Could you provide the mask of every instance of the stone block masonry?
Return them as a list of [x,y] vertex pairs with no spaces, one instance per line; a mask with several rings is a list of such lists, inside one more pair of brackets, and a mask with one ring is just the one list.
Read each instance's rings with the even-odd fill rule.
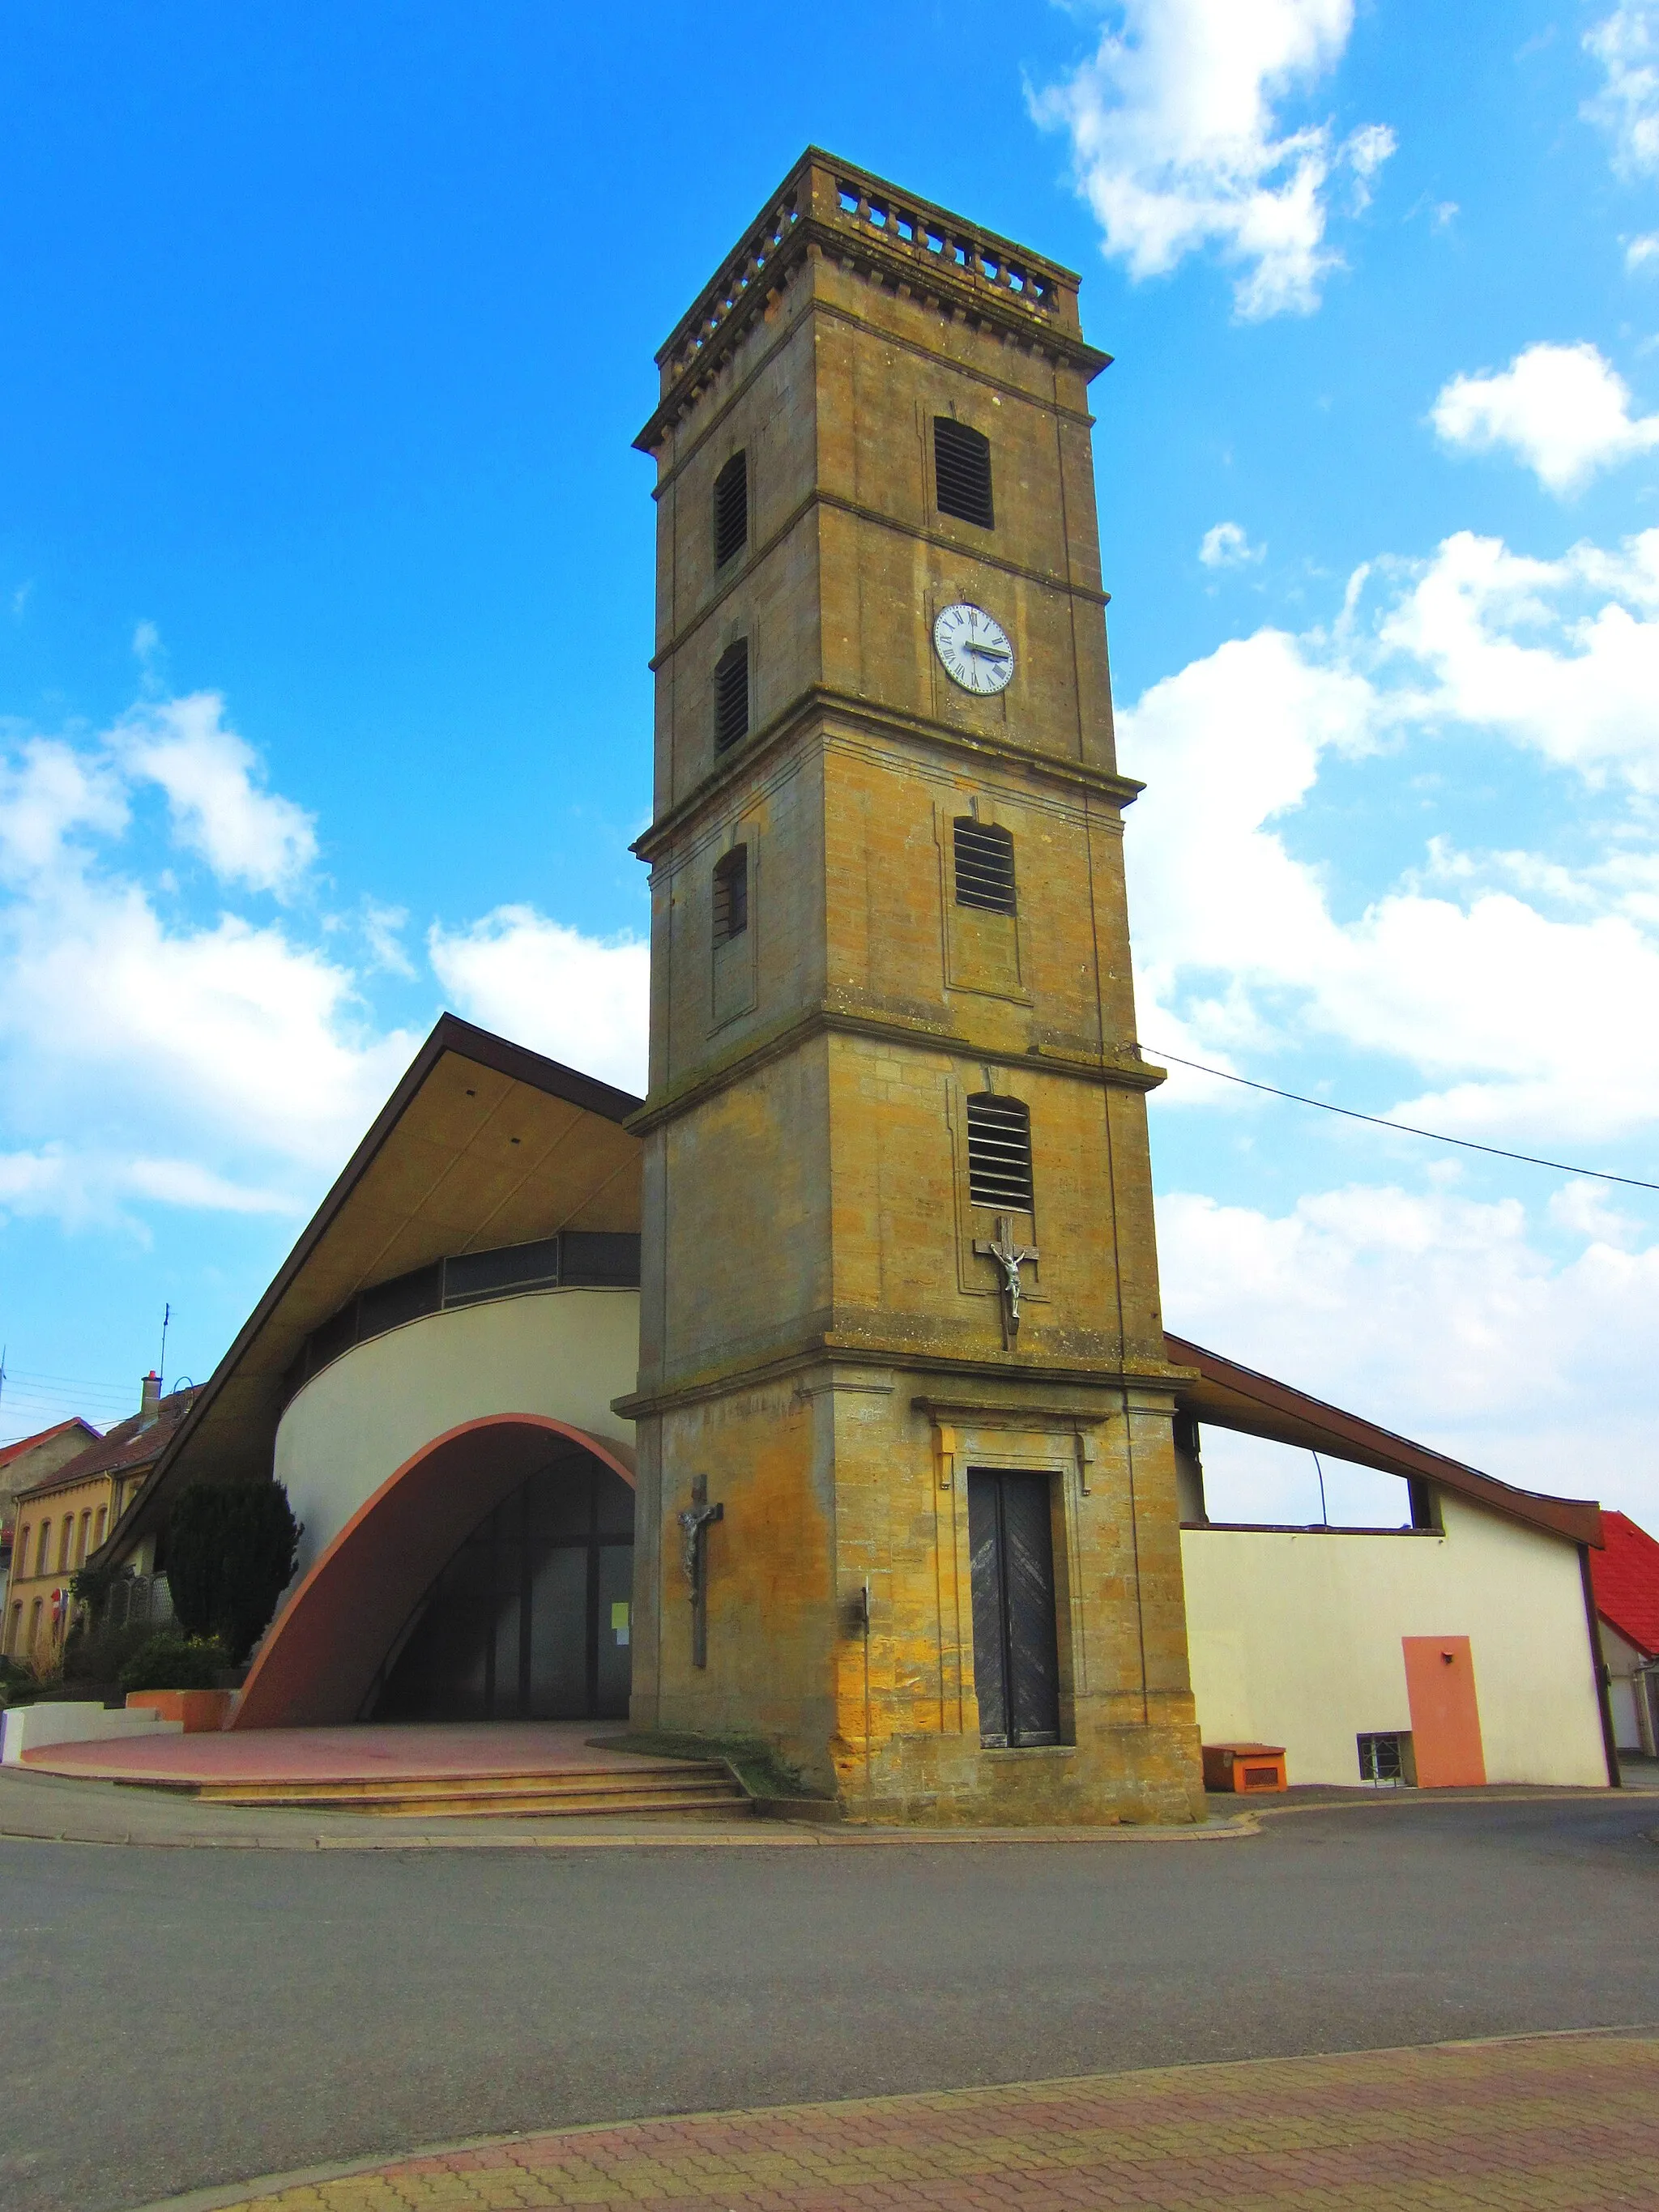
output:
[[[850,1816],[931,1824],[1191,1821],[1203,1810],[1187,1655],[1168,1365],[1158,1294],[1144,1096],[1159,1079],[1136,1047],[1122,862],[1122,811],[1139,787],[1116,775],[1090,444],[1088,383],[1107,359],[1082,341],[1071,273],[813,151],[663,349],[661,404],[639,441],[659,464],[655,818],[637,848],[652,867],[653,1006],[647,1108],[641,1383],[617,1408],[636,1422],[640,1469],[633,1717],[639,1726],[763,1736]],[[954,682],[933,644],[940,611],[963,601],[988,611],[1012,644],[1012,680],[981,693]],[[1029,1180],[1006,1213],[973,1181],[969,1107],[1029,1136]],[[955,517],[934,472],[939,419],[987,441],[993,519]],[[1047,1539],[969,1536],[975,1469],[1047,1499]],[[700,1478],[724,1510],[702,1541],[707,1663],[697,1665],[679,1520]],[[1012,896],[988,909],[956,876],[959,824],[1012,855]],[[750,675],[745,732],[714,713],[714,672],[742,642]],[[742,546],[714,526],[714,484],[741,453],[748,508]],[[715,932],[716,881],[744,867],[745,928]],[[1016,1724],[1014,1677],[1041,1691],[1042,1725]],[[1018,1251],[1018,1325],[994,1242]]]

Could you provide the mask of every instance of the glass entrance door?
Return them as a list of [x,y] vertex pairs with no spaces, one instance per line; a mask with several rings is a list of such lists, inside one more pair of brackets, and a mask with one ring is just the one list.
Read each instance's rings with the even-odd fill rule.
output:
[[476,1527],[429,1589],[395,1648],[365,1716],[378,1720],[478,1720],[626,1718],[631,1677],[630,1618],[635,1493],[627,1483],[590,1454],[568,1455],[526,1480]]
[[1023,1747],[1060,1741],[1059,1682],[1049,1478],[1046,1473],[972,1468],[968,1477],[975,1675],[979,1704],[981,1741],[988,1747]]

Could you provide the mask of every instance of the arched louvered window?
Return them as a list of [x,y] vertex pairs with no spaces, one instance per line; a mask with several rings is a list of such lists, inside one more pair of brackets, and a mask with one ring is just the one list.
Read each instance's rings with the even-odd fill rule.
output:
[[990,441],[981,434],[951,416],[934,417],[934,454],[938,511],[988,530],[994,526]]
[[52,1523],[49,1518],[40,1524],[36,1557],[35,1573],[42,1576],[48,1571],[50,1565],[50,1543]]
[[748,543],[748,499],[746,453],[740,451],[726,460],[715,478],[713,503],[714,555],[717,568],[733,558]]
[[1009,831],[999,826],[963,816],[953,823],[955,897],[957,904],[1011,915],[1017,912],[1013,840]]
[[716,751],[724,751],[747,734],[750,725],[748,641],[744,637],[729,645],[716,663],[714,678],[714,732]]
[[725,854],[715,865],[713,880],[713,940],[716,948],[743,934],[748,927],[749,895],[748,852],[746,845],[738,846]]
[[988,1093],[969,1097],[967,1109],[970,1201],[974,1205],[1010,1212],[1030,1212],[1033,1205],[1030,1111],[1020,1100]]

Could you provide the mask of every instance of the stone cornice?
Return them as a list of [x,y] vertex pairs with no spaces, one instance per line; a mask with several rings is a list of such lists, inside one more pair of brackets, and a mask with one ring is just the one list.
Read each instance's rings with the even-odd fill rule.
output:
[[[907,1347],[875,1347],[828,1330],[787,1353],[732,1365],[655,1389],[636,1391],[612,1401],[611,1410],[620,1417],[636,1423],[688,1406],[787,1381],[792,1375],[830,1363],[857,1368],[898,1369],[922,1376],[950,1376],[952,1384],[974,1381],[1030,1389],[1131,1390],[1174,1395],[1188,1378],[1184,1370],[1150,1363],[1143,1366],[1095,1368],[1028,1359],[1016,1354],[974,1358],[927,1352]],[[1042,1424],[1045,1410],[1035,1404],[1024,1409],[1029,1421]],[[1079,1408],[1068,1405],[1060,1418],[1073,1425],[1080,1418]],[[913,1407],[941,1401],[913,1399]]]
[[719,761],[711,773],[650,826],[629,848],[635,856],[650,864],[706,808],[717,804],[732,786],[743,781],[760,758],[793,737],[816,714],[832,714],[854,726],[859,733],[905,739],[952,756],[979,760],[991,767],[1047,780],[1099,798],[1115,811],[1133,802],[1146,787],[1141,781],[1060,756],[1042,752],[921,716],[884,708],[866,699],[822,685],[812,685]]
[[941,1023],[880,1014],[830,999],[793,1013],[680,1084],[650,1097],[625,1126],[640,1137],[665,1125],[822,1034],[856,1036],[1004,1068],[1060,1076],[1092,1085],[1147,1093],[1166,1080],[1166,1071],[1139,1058],[1138,1048],[1125,1045],[1101,1054],[1041,1044],[1021,1050],[993,1047]]
[[653,654],[647,665],[654,674],[690,640],[815,507],[829,508],[974,563],[1103,608],[1110,604],[1110,594],[1098,586],[1073,581],[1060,574],[1015,562],[939,532],[906,522],[866,505],[818,488],[807,495],[707,603]]
[[795,341],[815,317],[842,325],[878,342],[884,349],[935,362],[946,362],[952,374],[1086,430],[1093,430],[1097,417],[1087,410],[1072,407],[1053,392],[1043,393],[1014,380],[997,376],[978,364],[957,359],[908,337],[875,326],[833,300],[814,296],[797,315],[785,320],[777,333],[727,391],[704,425],[687,442],[672,465],[660,470],[651,495],[659,501],[696,458],[730,410],[752,388],[779,351]]
[[1110,358],[1084,341],[1077,319],[1075,273],[816,149],[811,148],[656,356],[662,381],[659,404],[635,442],[642,451],[655,452],[671,424],[689,410],[798,264],[815,248],[864,271],[885,286],[925,298],[1092,377]]

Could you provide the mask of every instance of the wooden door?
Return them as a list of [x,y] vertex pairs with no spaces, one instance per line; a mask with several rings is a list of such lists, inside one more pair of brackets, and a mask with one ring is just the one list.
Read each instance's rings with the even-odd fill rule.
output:
[[969,1468],[968,1480],[975,1668],[982,1743],[988,1747],[1024,1747],[1059,1742],[1059,1686],[1049,1480],[1047,1473]]

